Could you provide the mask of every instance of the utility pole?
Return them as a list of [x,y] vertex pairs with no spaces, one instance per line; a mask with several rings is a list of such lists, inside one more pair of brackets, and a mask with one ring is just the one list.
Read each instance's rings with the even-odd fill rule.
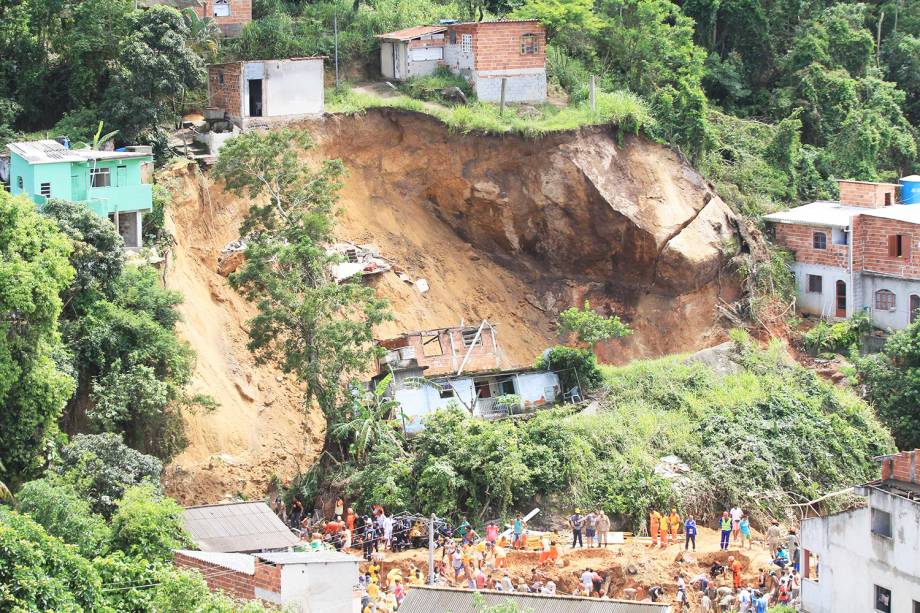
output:
[[428,562],[428,570],[427,583],[431,586],[434,582],[434,558],[435,540],[434,536],[435,532],[435,525],[436,515],[432,513],[430,520],[428,533],[429,531]]
[[335,87],[338,88],[339,86],[339,65],[338,42],[337,14],[337,7],[334,13],[334,43],[335,81]]

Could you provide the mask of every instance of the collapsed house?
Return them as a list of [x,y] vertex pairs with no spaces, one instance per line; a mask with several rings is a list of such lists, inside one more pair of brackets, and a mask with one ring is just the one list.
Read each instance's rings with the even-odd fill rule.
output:
[[7,173],[12,195],[25,194],[41,207],[51,198],[83,203],[98,216],[111,221],[122,237],[126,248],[135,249],[142,246],[142,216],[152,210],[153,154],[150,146],[134,146],[112,151],[89,149],[71,149],[68,138],[10,143],[8,147],[10,155]]
[[375,36],[380,40],[381,73],[386,79],[401,80],[432,74],[441,65],[469,81],[480,100],[488,102],[499,102],[502,97],[502,82],[505,82],[504,99],[508,102],[542,103],[547,97],[545,44],[546,34],[543,25],[538,20],[511,20],[459,23],[414,27]]
[[389,393],[400,404],[404,416],[403,429],[409,434],[421,431],[424,417],[452,404],[462,406],[473,416],[492,419],[534,411],[538,407],[549,406],[564,399],[557,373],[529,368],[504,368],[495,326],[484,319],[478,326],[461,326],[408,332],[394,338],[379,341],[376,345],[385,351],[377,361],[377,372],[372,384],[377,383],[389,374],[393,376]]
[[348,242],[334,243],[327,251],[328,254],[338,254],[342,260],[333,265],[332,272],[334,279],[338,282],[342,282],[356,276],[362,276],[374,275],[389,271],[392,267],[388,261],[382,257],[378,248],[372,244],[366,244],[360,245]]
[[225,117],[242,129],[278,122],[293,121],[322,115],[324,108],[324,56],[232,62],[208,66],[208,101],[207,118]]

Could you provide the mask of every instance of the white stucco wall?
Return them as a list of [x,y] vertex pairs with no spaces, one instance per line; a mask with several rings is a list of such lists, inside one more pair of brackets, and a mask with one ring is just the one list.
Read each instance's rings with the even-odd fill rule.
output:
[[457,37],[457,43],[453,44],[446,42],[444,48],[444,61],[452,71],[472,79],[472,73],[475,62],[473,52],[462,52],[460,42],[461,36],[458,32]]
[[[522,401],[534,403],[542,400],[548,403],[552,402],[562,396],[563,390],[560,389],[559,377],[554,373],[550,372],[537,372],[533,373],[523,373],[517,376],[517,392],[521,397]],[[547,395],[547,387],[553,390]]]
[[387,79],[394,79],[393,64],[393,43],[388,41],[382,41],[380,47],[380,67],[382,76]]
[[[439,390],[431,385],[413,386],[407,387],[404,383],[405,377],[400,381],[395,383],[396,390],[394,396],[400,404],[402,411],[405,416],[404,427],[407,434],[416,433],[423,428],[422,422],[424,418],[440,409],[446,408],[453,401],[463,406],[471,406],[473,401],[475,392],[472,378],[462,378],[451,381],[451,385],[454,390],[454,397],[441,398]],[[422,376],[420,372],[411,376]]]
[[353,586],[357,584],[359,559],[355,558],[353,562],[315,563],[305,564],[285,564],[281,569],[281,595],[257,587],[254,592],[257,597],[283,606],[285,611],[291,611],[301,613],[350,613],[353,609]]
[[474,71],[473,86],[479,99],[486,102],[500,102],[501,96],[501,81],[504,76],[506,80],[506,102],[519,103],[540,103],[546,101],[547,93],[546,73],[545,68],[522,69],[485,71]]
[[264,98],[263,116],[268,117],[281,117],[322,114],[324,109],[323,59],[303,59],[301,60],[268,60],[264,62],[266,74],[263,84]]
[[[920,281],[883,277],[862,273],[861,278],[862,293],[861,297],[862,305],[868,306],[871,319],[876,326],[883,329],[898,329],[906,327],[909,323],[910,311],[910,298],[912,294],[920,296]],[[895,294],[895,307],[893,311],[875,309],[875,292],[882,289],[887,289]]]
[[[794,273],[797,293],[797,309],[802,312],[814,314],[834,319],[836,311],[836,283],[839,279],[847,284],[847,316],[852,315],[854,307],[850,275],[844,268],[794,262],[791,267]],[[823,277],[821,294],[808,292],[808,275],[818,275]]]
[[[872,488],[869,498],[870,507],[820,518],[811,518],[803,521],[801,527],[801,541],[803,549],[818,557],[818,581],[803,579],[802,590],[802,610],[807,613],[838,613],[852,611],[874,611],[875,585],[891,590],[891,612],[896,613],[912,613],[915,600],[920,603],[920,504]],[[870,520],[872,506],[892,513],[892,539],[872,534]]]

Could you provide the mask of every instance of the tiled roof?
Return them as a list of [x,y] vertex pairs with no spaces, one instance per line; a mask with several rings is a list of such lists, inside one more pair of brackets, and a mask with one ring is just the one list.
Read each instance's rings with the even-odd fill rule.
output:
[[502,605],[511,601],[517,606],[517,610],[535,613],[666,613],[670,610],[669,605],[661,603],[646,603],[629,601],[566,596],[556,596],[488,591],[479,592],[481,603],[476,603],[476,592],[462,589],[419,586],[410,588],[399,610],[401,613],[476,613],[482,609]]
[[282,549],[299,544],[299,540],[263,501],[200,506],[187,508],[183,511],[183,524],[201,550],[216,552],[255,552]]
[[851,223],[852,218],[857,215],[863,215],[920,224],[920,205],[896,205],[880,208],[859,207],[842,205],[837,202],[819,201],[788,210],[774,213],[764,216],[765,220],[770,222],[796,224],[815,226],[848,227]]
[[424,35],[443,32],[447,30],[447,26],[441,25],[436,26],[416,26],[388,33],[376,35],[376,38],[390,40],[395,40],[406,41],[418,38]]

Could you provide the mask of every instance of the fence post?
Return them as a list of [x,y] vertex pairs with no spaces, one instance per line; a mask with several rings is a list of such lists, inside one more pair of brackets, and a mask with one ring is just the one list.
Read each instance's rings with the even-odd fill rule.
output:
[[431,586],[434,582],[434,555],[435,541],[434,537],[436,516],[432,513],[429,523],[429,530],[428,565],[428,572],[427,583]]
[[506,90],[506,78],[502,77],[501,82],[500,107],[500,115],[504,115],[503,114],[505,108]]
[[596,112],[596,77],[592,74],[590,78],[589,94],[590,108],[592,113]]

